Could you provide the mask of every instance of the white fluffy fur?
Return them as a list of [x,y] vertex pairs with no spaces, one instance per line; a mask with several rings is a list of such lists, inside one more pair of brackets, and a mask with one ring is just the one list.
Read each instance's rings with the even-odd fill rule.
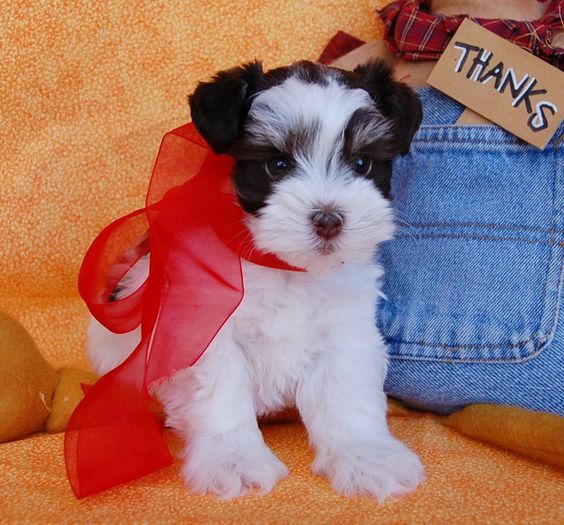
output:
[[[312,159],[331,159],[339,150],[335,148],[341,140],[344,128],[354,111],[360,108],[367,108],[378,114],[379,112],[367,92],[361,89],[346,89],[335,79],[330,76],[326,78],[327,85],[305,83],[296,78],[291,77],[281,84],[260,93],[254,98],[249,114],[247,128],[252,128],[252,135],[265,145],[273,145],[282,151],[284,150],[284,137],[286,132],[298,128],[302,125],[317,121],[320,125],[312,155]],[[372,130],[374,140],[374,133],[383,136],[389,131],[390,123],[382,116]]]
[[[224,326],[201,359],[192,368],[181,371],[155,391],[167,410],[167,423],[185,438],[182,473],[187,484],[198,492],[211,492],[228,499],[256,488],[267,494],[288,471],[264,443],[256,417],[296,403],[316,453],[313,470],[328,477],[336,491],[348,495],[366,493],[381,499],[413,490],[423,479],[423,469],[416,455],[390,435],[386,421],[386,398],[382,389],[387,367],[386,348],[374,321],[381,268],[372,262],[376,244],[392,236],[393,226],[389,205],[369,180],[354,176],[337,161],[346,122],[357,108],[373,104],[363,91],[346,89],[331,82],[326,86],[310,86],[293,79],[256,97],[251,110],[254,116],[261,115],[262,131],[270,142],[296,122],[291,113],[303,120],[313,115],[322,123],[313,152],[297,160],[299,173],[278,183],[259,215],[248,220],[258,248],[276,253],[287,262],[307,268],[308,272],[290,272],[260,267],[244,261],[245,295],[242,304]],[[88,353],[97,370],[103,374],[123,361],[139,340],[139,330],[121,336],[109,333],[95,322],[89,332]],[[326,251],[312,229],[310,213],[318,207],[331,206],[344,213],[344,229]],[[138,276],[148,271],[147,259],[141,259],[123,294],[131,293]]]
[[[355,176],[350,167],[343,164],[341,154],[344,142],[344,128],[356,109],[366,108],[378,115],[377,109],[366,91],[359,89],[346,89],[329,76],[327,85],[306,84],[292,77],[280,85],[260,93],[255,99],[249,114],[248,130],[257,141],[283,149],[283,140],[287,133],[312,123],[316,124],[316,136],[310,147],[298,151],[295,161],[297,174],[278,183],[258,217],[250,218],[249,223],[256,245],[263,250],[275,253],[291,264],[312,271],[327,271],[339,265],[342,261],[368,263],[372,260],[377,244],[392,237],[393,224],[390,206],[369,180]],[[344,229],[341,235],[329,244],[331,249],[320,258],[320,251],[327,247],[311,228],[311,211],[325,207],[337,209],[344,218]],[[371,130],[383,136],[388,132],[388,122],[382,117]]]

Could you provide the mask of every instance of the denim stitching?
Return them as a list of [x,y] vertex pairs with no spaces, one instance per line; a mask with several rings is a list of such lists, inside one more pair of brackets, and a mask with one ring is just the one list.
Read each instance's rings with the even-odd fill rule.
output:
[[[408,341],[386,336],[386,341],[406,345],[415,345],[430,348],[436,348],[456,350],[477,350],[489,348],[506,349],[522,349],[534,342],[534,352],[520,358],[490,358],[486,359],[450,357],[427,357],[405,356],[396,354],[390,355],[390,359],[437,362],[444,362],[456,364],[471,363],[520,363],[528,361],[537,356],[542,350],[544,343],[552,338],[557,323],[559,308],[559,300],[564,280],[564,255],[563,253],[560,273],[557,283],[555,305],[549,330],[541,336],[527,339],[517,343],[462,345],[451,345],[443,343],[431,343],[427,341]],[[553,172],[551,226],[546,232],[551,234],[550,241],[534,241],[522,239],[500,238],[447,234],[425,234],[417,237],[422,238],[432,238],[430,237],[464,239],[471,238],[479,240],[503,240],[528,242],[547,245],[553,247],[548,258],[542,295],[542,311],[539,324],[541,329],[547,311],[549,271],[552,266],[555,255],[558,251],[558,245],[564,249],[564,243],[557,243],[554,236],[561,231],[556,228],[556,221],[557,211],[556,206],[559,159],[558,152],[561,144],[557,144],[554,155]],[[395,238],[411,238],[406,235],[399,235]],[[515,227],[517,228],[532,229],[535,227]],[[443,223],[446,225],[456,225],[458,223]],[[420,228],[424,225],[416,225]],[[478,225],[481,223],[472,223]]]
[[[451,124],[451,125],[423,125],[416,134],[412,143],[414,145],[421,144],[426,145],[430,144],[437,145],[437,138],[441,139],[442,144],[473,144],[503,146],[510,145],[515,147],[519,150],[525,150],[533,147],[514,136],[508,134],[496,125],[487,125],[483,126],[479,125],[463,127]],[[471,138],[470,135],[475,132],[491,134],[500,134],[499,139]]]
[[546,245],[551,247],[557,244],[552,237],[550,241],[542,241],[529,239],[505,237],[483,236],[464,234],[444,234],[440,233],[434,234],[430,233],[420,234],[415,233],[411,235],[405,234],[399,234],[394,237],[400,239],[413,238],[414,234],[418,239],[441,238],[446,238],[466,240],[502,241],[515,242],[522,242],[526,243]]
[[[510,144],[510,142],[500,141],[496,141],[477,139],[464,139],[459,141],[455,140],[443,141],[443,143],[454,144],[463,144],[486,145],[505,145]],[[431,137],[427,139],[421,138],[416,139],[415,144],[429,144],[429,143],[437,145],[436,138]],[[515,144],[516,146],[519,144]],[[525,147],[525,145],[522,146]]]
[[[495,125],[486,125],[460,126],[451,124],[449,125],[422,125],[412,141],[412,147],[419,145],[426,147],[430,145],[436,146],[439,150],[445,149],[443,145],[457,145],[461,146],[470,145],[497,146],[505,146],[508,151],[522,152],[523,151],[538,151],[537,149],[524,141],[514,136]],[[563,137],[562,125],[546,146],[558,147]],[[486,135],[499,135],[499,138],[473,138],[472,134],[479,133]]]
[[440,357],[423,357],[394,355],[390,355],[390,360],[407,361],[415,361],[435,363],[447,363],[455,365],[460,364],[519,364],[528,362],[537,357],[545,349],[541,349],[541,346],[553,335],[551,335],[538,339],[539,344],[535,346],[535,351],[522,357],[512,358],[467,358],[467,359]]
[[[559,178],[559,173],[558,169],[559,163],[559,157],[560,143],[554,149],[553,156],[554,154],[553,171],[554,175],[553,184],[553,191],[551,225],[551,241],[554,242],[554,234],[556,227],[557,216],[558,212],[556,204],[556,199],[558,195],[558,190],[557,185]],[[554,259],[558,249],[556,248],[551,250],[546,272],[545,288],[543,294],[544,299],[543,304],[543,308],[541,316],[541,330],[546,314],[547,316],[548,300],[548,287],[549,273],[552,265],[556,263]],[[560,286],[561,285],[562,273],[564,270],[564,265],[561,265],[560,278],[557,287],[555,301],[555,305],[553,309],[552,319],[548,333],[548,334],[553,333],[557,320],[558,306]]]
[[[531,226],[509,225],[500,225],[488,223],[472,222],[443,222],[441,223],[409,223],[409,226],[425,228],[442,227],[482,227],[490,229],[510,229],[541,232],[542,233],[551,233],[553,228],[547,228]],[[564,233],[564,229],[555,228],[555,233]],[[404,227],[401,224],[400,227]]]
[[[414,356],[410,355],[406,356],[396,354],[388,356],[393,360],[416,361],[439,362],[445,362],[453,364],[476,363],[522,363],[528,361],[537,356],[541,351],[541,346],[552,337],[553,333],[552,331],[537,339],[534,352],[523,357],[513,358],[474,358],[442,357],[428,357]],[[533,337],[516,345],[483,345],[485,346],[474,345],[473,349],[490,348],[505,348],[518,349],[533,342]],[[391,338],[387,338],[388,341],[397,342],[410,345],[415,345],[431,347],[444,347],[443,345],[435,344],[431,345],[424,342],[411,342],[399,341]],[[463,345],[461,346],[452,346],[451,350],[469,350],[471,345]]]
[[[489,358],[485,359],[471,358],[466,359],[442,357],[427,357],[405,356],[396,354],[388,356],[393,360],[410,361],[420,361],[438,363],[463,364],[469,363],[476,364],[519,364],[529,362],[538,356],[546,348],[542,348],[546,342],[550,340],[554,334],[556,326],[556,322],[554,322],[549,332],[543,336],[538,338],[533,352],[521,358]],[[560,275],[557,287],[557,298],[561,297],[562,291],[564,284],[564,255],[563,253]],[[441,347],[441,345],[432,345],[425,343],[407,342],[387,337],[387,341],[396,342],[411,345],[430,346]],[[519,345],[525,346],[534,340],[531,338],[514,345],[509,345],[505,348],[519,348]],[[555,311],[555,321],[558,316],[560,301],[557,301]],[[452,345],[452,350],[461,349],[470,349],[463,347],[471,345],[464,345],[457,347]],[[502,347],[502,345],[487,345],[489,348]],[[478,345],[474,345],[476,350],[480,348]]]
[[[408,345],[416,345],[431,348],[438,348],[456,350],[476,350],[488,348],[509,349],[520,349],[536,341],[535,351],[532,355],[538,355],[541,345],[552,337],[556,324],[557,316],[559,309],[559,303],[557,300],[552,324],[548,332],[537,338],[531,338],[515,343],[450,345],[443,343],[432,343],[426,340],[414,341],[403,340],[388,336],[385,340],[392,342]],[[509,358],[476,359],[427,357],[403,356],[395,354],[389,356],[393,359],[412,360],[419,360],[441,362],[448,362],[463,363],[470,362],[474,363],[479,362],[523,362],[532,356],[529,356],[513,361]],[[560,296],[564,279],[564,254],[563,252],[561,269],[556,291],[557,298]],[[543,294],[541,322],[546,308],[547,290],[549,273],[547,270],[543,290]],[[549,261],[549,267],[552,261],[550,256]]]
[[415,341],[410,341],[398,339],[391,337],[387,337],[387,341],[410,345],[426,346],[432,348],[439,348],[457,350],[466,350],[488,348],[511,348],[516,349],[529,344],[533,341],[533,337],[516,343],[481,344],[460,344],[432,343],[425,340]]

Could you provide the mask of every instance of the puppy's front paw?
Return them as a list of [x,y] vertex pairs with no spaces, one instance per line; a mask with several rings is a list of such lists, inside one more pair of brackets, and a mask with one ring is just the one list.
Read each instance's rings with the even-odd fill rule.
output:
[[314,471],[319,474],[324,474],[328,476],[335,491],[345,495],[369,494],[375,497],[381,502],[389,497],[406,493],[413,491],[424,479],[424,469],[418,457],[400,442],[391,439],[377,444],[353,444],[340,450],[318,455],[313,465]]
[[244,436],[228,434],[206,436],[192,442],[185,451],[185,462],[182,468],[182,476],[189,487],[200,493],[212,493],[223,499],[228,499],[243,495],[252,489],[258,489],[262,495],[269,493],[279,480],[283,479],[289,473],[285,466],[262,441],[246,434]]

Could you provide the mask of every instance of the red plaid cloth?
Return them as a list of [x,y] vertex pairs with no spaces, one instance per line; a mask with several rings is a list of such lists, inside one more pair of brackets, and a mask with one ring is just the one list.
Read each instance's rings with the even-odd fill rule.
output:
[[545,16],[536,21],[519,21],[475,18],[464,15],[449,16],[431,13],[431,0],[398,0],[377,11],[385,24],[384,35],[388,49],[392,54],[406,60],[437,60],[464,19],[468,18],[489,30],[551,63],[560,69],[564,69],[564,49],[551,46],[552,35],[555,30],[564,28],[564,0],[550,0]]
[[338,31],[332,38],[323,51],[318,60],[321,64],[330,64],[334,61],[364,44],[365,42],[343,31]]

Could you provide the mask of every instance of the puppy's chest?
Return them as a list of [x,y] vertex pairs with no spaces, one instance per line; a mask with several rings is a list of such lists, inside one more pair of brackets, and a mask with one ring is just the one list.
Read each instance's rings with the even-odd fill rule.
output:
[[255,399],[258,412],[267,412],[293,402],[296,387],[317,355],[334,348],[336,331],[346,329],[354,330],[357,323],[372,323],[376,299],[375,279],[372,272],[360,272],[351,276],[346,271],[336,275],[316,276],[269,270],[255,267],[245,267],[245,298],[233,319],[234,337],[246,358],[255,388]]
[[327,323],[327,311],[332,308],[324,292],[308,283],[304,284],[294,282],[294,280],[281,278],[247,285],[244,299],[234,323],[234,330],[237,341],[252,364],[269,368],[276,367],[279,374],[286,368],[290,368],[310,358],[328,330]]

